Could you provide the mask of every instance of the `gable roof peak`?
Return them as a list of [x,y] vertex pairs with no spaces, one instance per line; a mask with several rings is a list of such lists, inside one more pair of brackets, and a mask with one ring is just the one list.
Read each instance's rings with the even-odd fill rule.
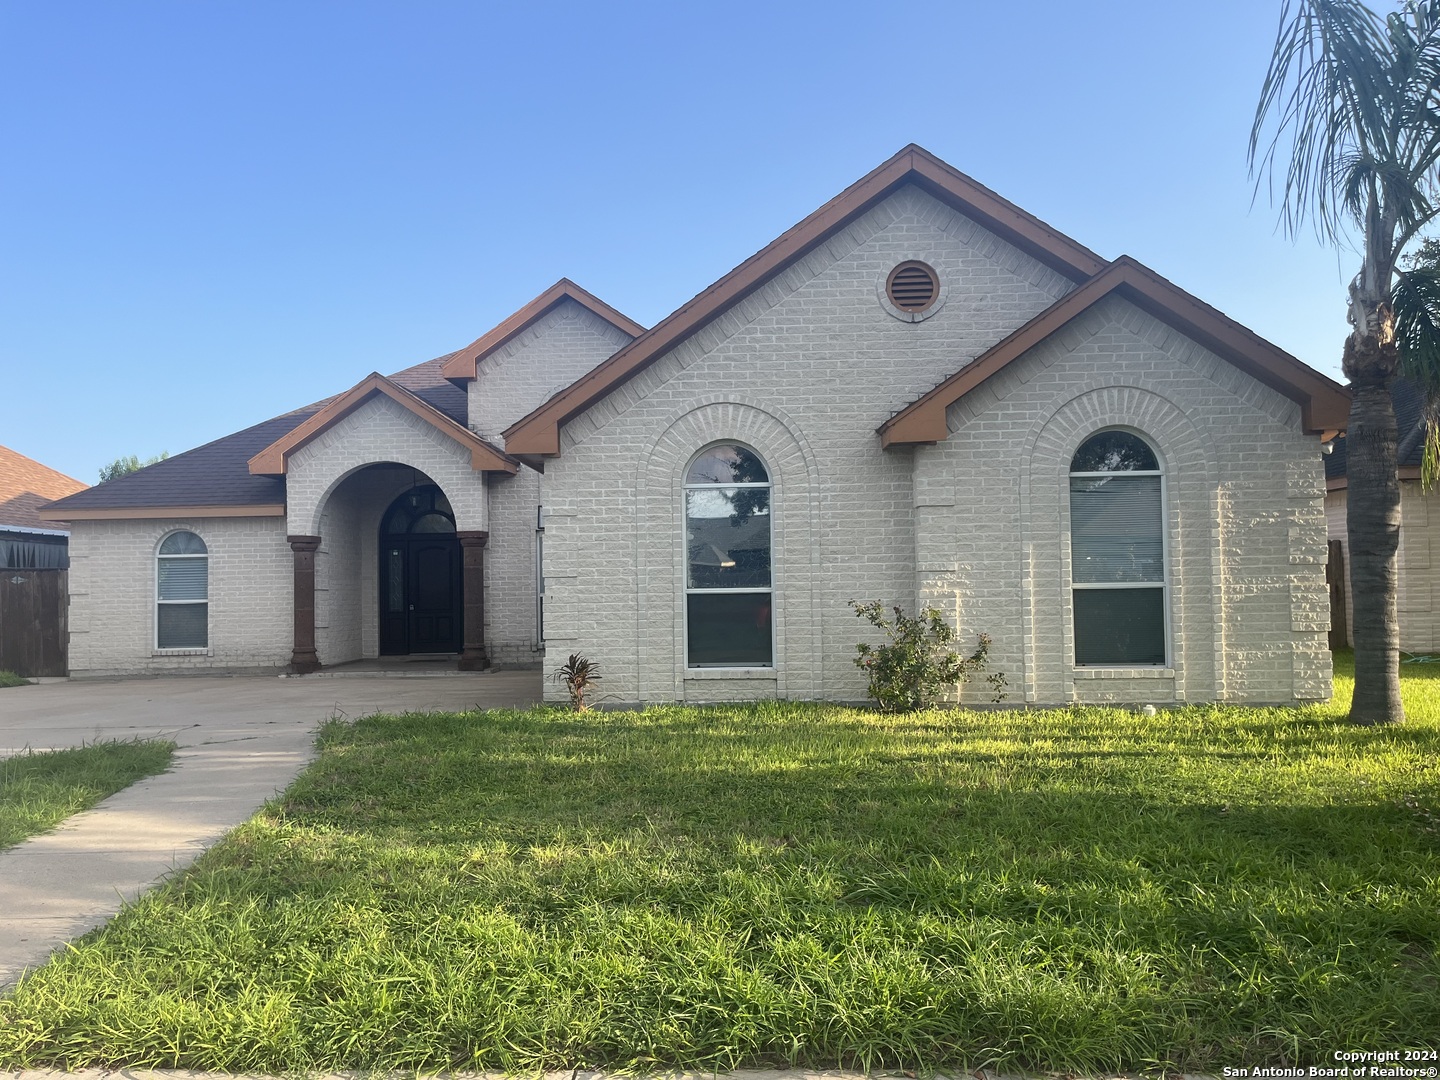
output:
[[251,457],[248,462],[248,470],[252,475],[278,476],[287,475],[291,455],[375,397],[383,395],[471,451],[471,467],[476,471],[514,473],[518,470],[516,460],[399,384],[377,372],[373,372],[344,394],[338,396],[293,429]]
[[483,359],[523,333],[566,300],[573,301],[633,339],[644,333],[646,329],[565,276],[469,345],[455,352],[441,367],[443,377],[459,385],[477,378],[477,369]]
[[559,427],[635,375],[795,262],[907,184],[912,184],[1073,282],[1085,282],[1109,265],[1106,260],[981,184],[913,142],[892,156],[574,383],[560,391],[504,432],[507,452],[529,458],[559,454]]
[[885,421],[878,430],[883,447],[944,441],[948,434],[947,407],[1114,293],[1301,406],[1303,430],[1330,438],[1347,424],[1350,393],[1341,385],[1184,290],[1130,256],[1122,255],[1081,285],[992,346],[941,383]]

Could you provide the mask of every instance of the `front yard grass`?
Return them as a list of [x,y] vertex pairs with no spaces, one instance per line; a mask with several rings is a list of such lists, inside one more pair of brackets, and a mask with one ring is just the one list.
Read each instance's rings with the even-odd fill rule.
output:
[[369,718],[323,729],[319,760],[279,799],[178,878],[27,979],[0,1005],[0,1067],[139,1066],[280,1073],[353,1069],[536,1071],[577,1066],[721,1068],[770,1065],[1220,1072],[1225,1065],[1332,1065],[1333,1050],[1440,1047],[1440,664],[1406,667],[1411,721],[1395,729],[1353,729],[1340,722],[1345,701],[1302,710],[1190,707],[1149,718],[1126,710],[927,712],[895,717],[844,708],[784,704],[577,715],[545,710]]
[[55,751],[19,754],[0,759],[0,851],[54,827],[73,814],[89,809],[111,795],[144,778],[163,771],[169,766],[176,744],[166,741],[112,741]]

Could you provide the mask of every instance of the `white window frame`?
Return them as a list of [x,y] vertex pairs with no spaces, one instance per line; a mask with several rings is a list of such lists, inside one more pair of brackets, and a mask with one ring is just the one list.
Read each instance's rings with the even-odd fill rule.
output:
[[[1067,574],[1069,578],[1067,593],[1071,634],[1070,667],[1075,671],[1128,670],[1160,671],[1172,667],[1173,651],[1171,616],[1171,573],[1168,482],[1164,457],[1153,440],[1138,430],[1121,426],[1110,426],[1090,432],[1075,445],[1071,458],[1092,438],[1112,430],[1132,435],[1147,445],[1161,467],[1157,470],[1129,470],[1114,472],[1074,472],[1067,470],[1065,477],[1066,521],[1070,541]],[[1070,482],[1071,478],[1139,477],[1154,476],[1159,478],[1162,574],[1159,582],[1074,582],[1074,527],[1070,512]],[[1161,593],[1163,659],[1160,663],[1149,664],[1133,663],[1082,664],[1077,661],[1078,639],[1073,596],[1076,590],[1093,590],[1116,591],[1129,589],[1159,589]]]
[[[197,530],[190,528],[176,528],[166,532],[155,544],[153,562],[154,569],[152,651],[157,654],[172,655],[209,655],[211,651],[209,632],[209,545]],[[159,642],[159,609],[161,605],[196,605],[203,604],[206,609],[206,644],[202,646],[162,647]],[[161,560],[179,560],[184,559],[206,559],[206,597],[203,601],[191,600],[165,600],[160,598],[160,570]],[[206,547],[204,554],[161,555],[160,550],[170,537],[181,533],[187,533],[196,537]]]
[[[775,594],[775,487],[773,470],[763,454],[748,444],[736,439],[719,439],[706,444],[687,460],[682,476],[680,507],[680,534],[682,605],[682,631],[685,669],[689,676],[714,677],[716,672],[742,676],[751,673],[773,676],[777,668],[777,656]],[[712,490],[718,488],[767,488],[771,494],[768,510],[770,569],[771,584],[767,587],[724,588],[691,588],[689,568],[688,493],[692,490]],[[691,664],[689,652],[689,597],[693,595],[721,594],[764,594],[770,596],[770,638],[771,658],[769,664]],[[696,461],[709,451],[720,446],[738,446],[754,454],[765,468],[768,479],[762,483],[691,484],[685,481]]]

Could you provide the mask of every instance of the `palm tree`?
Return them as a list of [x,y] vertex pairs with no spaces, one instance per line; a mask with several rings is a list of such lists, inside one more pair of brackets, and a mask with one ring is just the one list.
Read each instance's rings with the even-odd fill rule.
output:
[[[1249,161],[1256,179],[1283,177],[1282,222],[1292,237],[1310,223],[1325,242],[1358,246],[1362,265],[1349,286],[1348,319],[1352,329],[1343,347],[1343,369],[1354,396],[1347,431],[1348,519],[1356,672],[1351,721],[1368,725],[1404,719],[1399,687],[1398,550],[1400,515],[1396,420],[1389,387],[1403,369],[1435,400],[1440,389],[1440,273],[1400,265],[1405,250],[1438,215],[1437,182],[1440,178],[1440,0],[1409,0],[1383,18],[1356,0],[1283,0],[1279,33],[1250,134]],[[1433,438],[1426,458],[1435,460]]]

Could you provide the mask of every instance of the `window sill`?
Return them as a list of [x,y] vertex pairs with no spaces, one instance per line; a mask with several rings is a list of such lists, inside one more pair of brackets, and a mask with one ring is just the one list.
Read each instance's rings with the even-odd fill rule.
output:
[[762,679],[775,680],[777,675],[776,669],[772,667],[760,668],[756,667],[712,668],[685,668],[683,677],[687,680],[707,680]]
[[156,649],[152,651],[152,657],[202,656],[213,656],[213,651],[207,648],[201,648],[197,649]]
[[1174,678],[1176,669],[1169,667],[1100,667],[1076,667],[1072,669],[1073,676],[1078,679],[1119,679],[1142,678]]

